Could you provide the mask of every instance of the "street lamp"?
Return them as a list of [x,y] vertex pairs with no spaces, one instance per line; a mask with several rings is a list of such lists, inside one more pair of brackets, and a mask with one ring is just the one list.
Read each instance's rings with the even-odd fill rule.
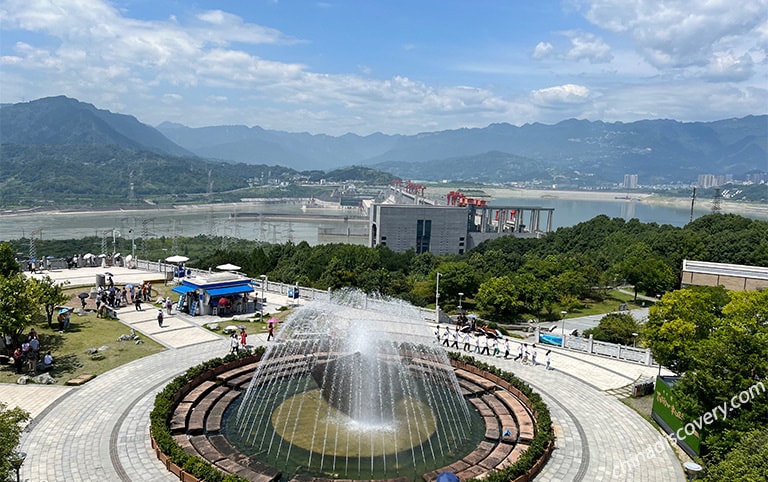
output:
[[435,322],[438,323],[440,322],[439,313],[439,285],[440,277],[442,276],[441,273],[437,272],[436,275],[435,301]]
[[261,291],[260,308],[261,320],[263,323],[264,307],[264,300],[265,280],[267,279],[267,275],[260,275],[261,283]]
[[633,347],[636,347],[636,338],[638,335],[638,333],[634,332],[632,333],[633,339]]
[[462,296],[465,294],[461,292],[458,293],[459,298],[458,309],[459,309],[459,313],[462,313]]
[[16,481],[20,482],[20,469],[24,462],[27,455],[25,452],[13,452],[9,458],[9,462],[16,473]]
[[561,346],[565,348],[565,333],[564,329],[565,325],[565,321],[564,321],[567,314],[567,311],[564,310],[560,312],[561,316]]

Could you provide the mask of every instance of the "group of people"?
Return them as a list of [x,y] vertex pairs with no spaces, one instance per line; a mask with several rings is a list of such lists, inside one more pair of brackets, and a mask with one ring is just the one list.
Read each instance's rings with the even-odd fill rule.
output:
[[26,364],[27,372],[31,375],[35,375],[40,368],[43,372],[51,369],[53,365],[53,359],[49,350],[41,359],[40,352],[40,343],[37,332],[33,328],[26,336],[22,344],[13,351],[14,367],[17,374],[22,374]]
[[[508,360],[511,356],[511,349],[509,339],[494,338],[487,335],[473,334],[473,330],[460,331],[458,325],[452,333],[450,327],[446,325],[445,330],[441,332],[440,325],[436,326],[435,334],[438,342],[442,342],[442,346],[480,355],[486,355],[499,358],[503,349],[503,358]],[[538,359],[538,351],[535,343],[529,348],[528,343],[521,343],[518,347],[518,354],[512,361],[520,360],[522,364],[534,366],[541,364]],[[551,370],[551,350],[547,350],[545,354],[545,366],[547,370]],[[459,344],[464,344],[460,349]]]
[[247,334],[245,328],[241,328],[239,339],[237,334],[234,330],[230,336],[230,353],[238,353],[241,348],[245,350],[247,343]]

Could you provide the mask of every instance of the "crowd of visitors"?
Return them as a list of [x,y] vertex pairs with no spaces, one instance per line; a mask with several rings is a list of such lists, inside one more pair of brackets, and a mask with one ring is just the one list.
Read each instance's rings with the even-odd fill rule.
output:
[[34,328],[24,337],[24,341],[14,350],[13,355],[14,368],[17,374],[27,373],[34,376],[39,371],[47,371],[51,369],[53,365],[53,359],[49,350],[41,357],[41,350],[39,338]]

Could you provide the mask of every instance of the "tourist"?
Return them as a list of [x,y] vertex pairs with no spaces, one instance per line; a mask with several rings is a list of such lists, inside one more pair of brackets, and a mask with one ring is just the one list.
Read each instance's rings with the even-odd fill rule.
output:
[[486,334],[483,348],[481,352],[481,354],[490,355],[489,349],[489,345],[490,345],[489,339]]
[[474,353],[476,354],[480,354],[481,350],[480,345],[480,337],[481,336],[477,335],[475,337],[475,346]]
[[238,353],[239,347],[239,341],[237,337],[235,332],[232,332],[230,338],[230,346],[231,348],[230,353]]
[[49,350],[45,355],[43,359],[43,363],[42,370],[44,371],[48,371],[52,369],[53,361],[52,355],[51,354]]
[[446,328],[443,334],[443,345],[447,347],[449,346],[450,333],[449,328],[447,325]]
[[270,341],[274,336],[274,324],[272,323],[268,323],[268,334],[267,341]]
[[172,314],[172,312],[173,303],[170,297],[166,297],[165,301],[165,305],[168,316]]
[[435,333],[438,343],[440,342],[440,326],[439,324],[436,326]]
[[246,347],[247,343],[247,334],[245,328],[243,328],[241,329],[240,338],[240,345],[244,348]]
[[163,310],[161,309],[158,310],[157,318],[158,324],[161,329],[163,326]]
[[510,353],[510,349],[509,340],[507,339],[505,339],[504,345],[505,349],[504,360],[508,359]]
[[551,363],[551,358],[550,353],[551,355],[551,350],[547,350],[546,354],[545,352],[545,357],[546,369],[548,370],[552,370]]
[[533,343],[532,348],[531,360],[533,366],[537,366],[537,351],[535,343],[534,345]]
[[13,352],[14,366],[16,374],[22,374],[23,372],[24,357],[25,355],[23,352],[21,347],[17,347]]
[[468,330],[464,335],[463,339],[464,343],[463,351],[469,352],[470,351],[471,339],[471,334]]
[[523,352],[522,361],[521,359],[522,364],[526,365],[528,364],[529,356],[529,352],[527,343],[523,345]]
[[453,335],[453,341],[451,345],[451,348],[454,348],[458,350],[459,348],[458,341],[459,343],[459,332],[458,328],[456,328]]
[[137,296],[134,300],[135,308],[136,311],[142,311],[141,304],[142,301],[141,296]]
[[125,303],[126,308],[128,304],[128,302],[127,291],[125,287],[123,287],[121,291],[121,299],[123,303]]

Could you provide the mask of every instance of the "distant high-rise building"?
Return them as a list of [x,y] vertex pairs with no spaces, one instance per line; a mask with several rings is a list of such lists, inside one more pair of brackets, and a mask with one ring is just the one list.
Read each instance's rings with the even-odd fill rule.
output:
[[717,176],[710,174],[699,174],[697,179],[697,183],[698,187],[705,188],[710,188],[719,186]]
[[636,174],[625,174],[624,176],[623,187],[626,189],[636,189],[638,186],[638,175]]

